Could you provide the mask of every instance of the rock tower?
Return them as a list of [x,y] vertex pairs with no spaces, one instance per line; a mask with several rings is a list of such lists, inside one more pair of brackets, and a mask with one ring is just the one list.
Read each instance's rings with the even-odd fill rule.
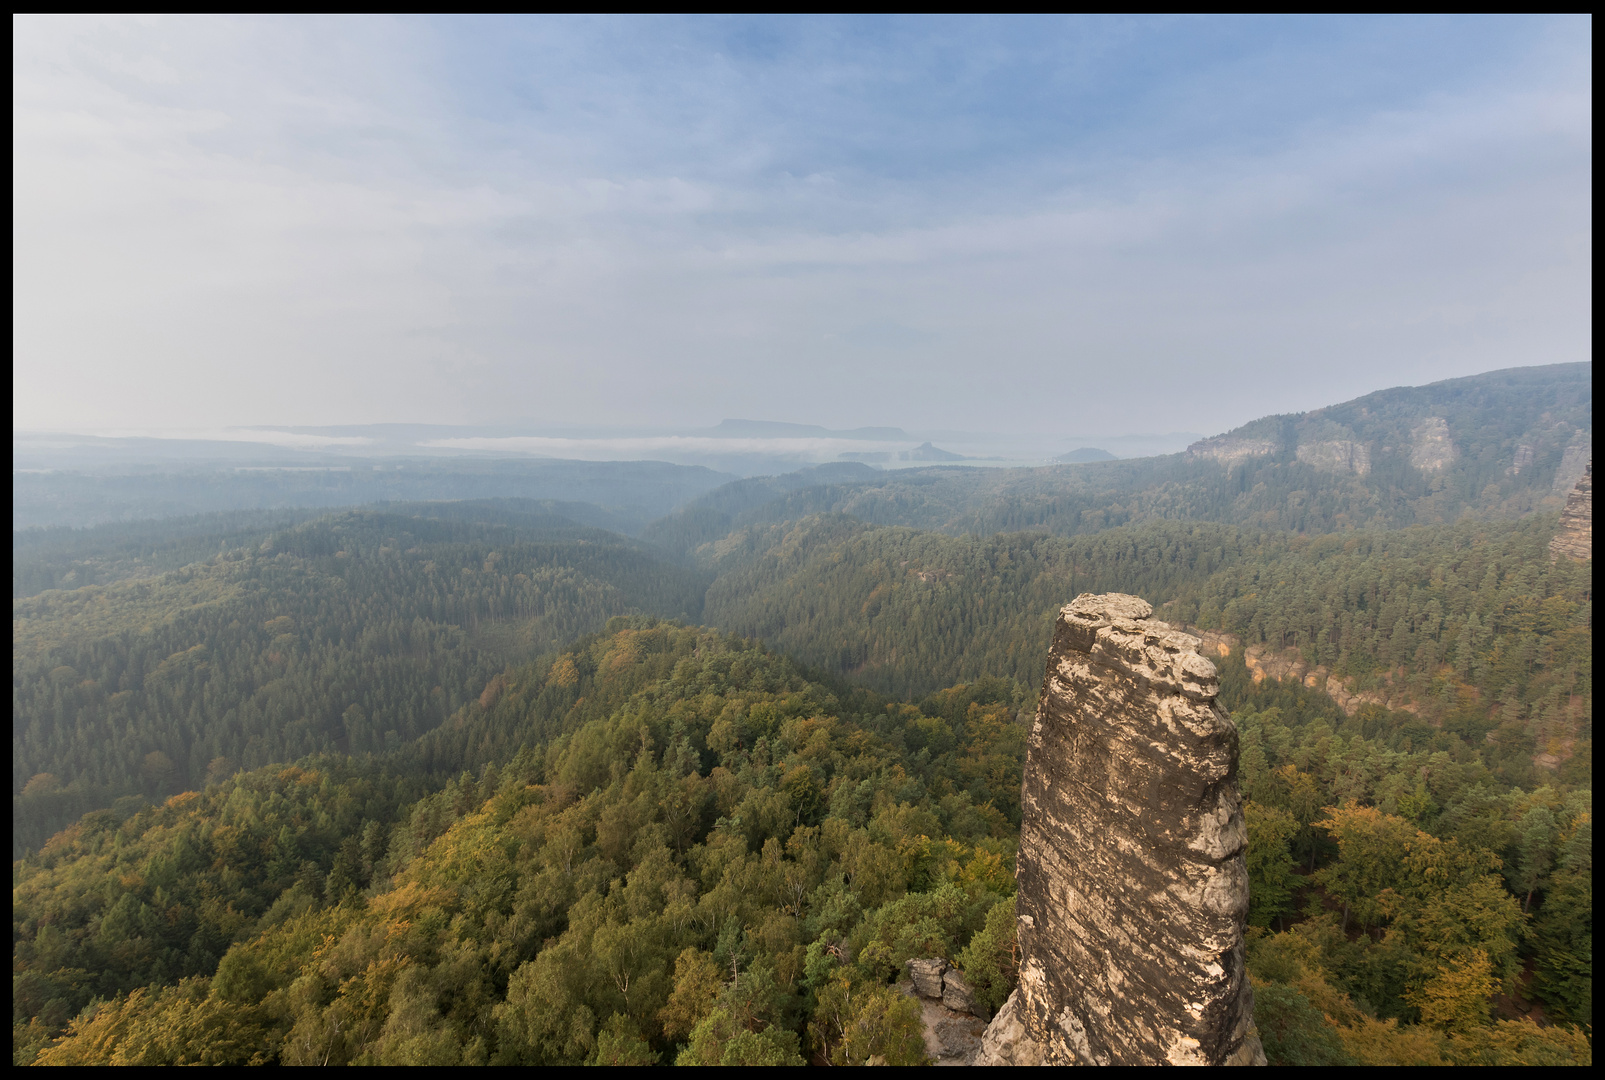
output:
[[1585,468],[1584,472],[1569,495],[1561,517],[1559,531],[1548,546],[1552,558],[1567,558],[1582,561],[1591,559],[1591,459]]
[[1252,1018],[1252,992],[1244,968],[1243,936],[1248,900],[1246,834],[1236,776],[1238,748],[1236,729],[1214,702],[1218,687],[1216,668],[1197,652],[1198,639],[1151,619],[1152,607],[1135,596],[1081,595],[1059,613],[1030,742],[1024,780],[1024,819],[1017,867],[1020,986],[987,1029],[976,1064],[1263,1064],[1265,1060]]

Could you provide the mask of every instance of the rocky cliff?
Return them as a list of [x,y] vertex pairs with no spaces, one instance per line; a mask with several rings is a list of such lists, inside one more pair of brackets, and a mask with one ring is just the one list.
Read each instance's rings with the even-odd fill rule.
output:
[[1277,444],[1267,439],[1220,437],[1198,441],[1188,447],[1187,454],[1192,459],[1205,458],[1216,460],[1227,466],[1231,466],[1253,458],[1273,454]]
[[1591,459],[1587,464],[1582,475],[1569,495],[1561,517],[1560,530],[1548,546],[1552,558],[1567,558],[1581,561],[1591,559]]
[[1135,596],[1082,595],[1060,612],[1029,746],[1024,785],[1024,819],[1017,865],[1020,986],[986,1031],[976,1064],[1263,1064],[1264,1056],[1252,1019],[1252,993],[1244,968],[1243,933],[1249,893],[1243,854],[1246,836],[1237,784],[1237,731],[1216,703],[1216,668],[1198,652],[1199,640],[1151,618],[1152,607]]

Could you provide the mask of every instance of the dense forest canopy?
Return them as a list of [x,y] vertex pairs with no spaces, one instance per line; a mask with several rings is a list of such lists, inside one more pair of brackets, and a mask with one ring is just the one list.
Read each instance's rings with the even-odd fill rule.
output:
[[230,531],[195,542],[216,552],[209,560],[171,573],[13,600],[13,844],[30,848],[80,814],[125,797],[163,798],[234,770],[331,751],[360,754],[395,748],[437,727],[464,702],[476,697],[509,660],[545,653],[627,611],[698,618],[706,578],[615,534],[582,527],[538,507],[449,504],[409,513],[404,510],[345,512],[264,534]]
[[675,494],[636,540],[605,528],[622,510],[513,499],[322,509],[248,509],[124,525],[13,532],[14,1060],[19,1063],[892,1063],[924,1061],[918,1008],[892,985],[907,958],[942,955],[962,970],[987,1008],[1013,989],[1013,870],[1026,735],[1056,610],[1078,592],[1134,592],[1206,639],[1241,738],[1257,1018],[1273,1064],[1585,1063],[1591,1060],[1591,563],[1549,558],[1563,481],[1591,430],[1586,364],[1392,391],[1312,414],[1264,419],[1176,458],[1022,471],[922,470],[891,476],[853,464]]

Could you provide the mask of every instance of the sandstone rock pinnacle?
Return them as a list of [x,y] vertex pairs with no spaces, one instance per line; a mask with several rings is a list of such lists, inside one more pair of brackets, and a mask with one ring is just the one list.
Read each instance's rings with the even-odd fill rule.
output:
[[1219,685],[1214,665],[1197,653],[1198,639],[1151,618],[1152,606],[1135,596],[1083,595],[1060,611],[1030,742],[1023,789],[1024,819],[1017,867],[1020,986],[985,1034],[977,1064],[1263,1064],[1265,1059],[1252,1018],[1253,995],[1244,968],[1243,937],[1248,900],[1245,828],[1237,782],[1237,733],[1214,699]]
[[1591,459],[1570,493],[1561,517],[1559,530],[1549,545],[1549,551],[1552,559],[1565,558],[1581,561],[1591,560]]

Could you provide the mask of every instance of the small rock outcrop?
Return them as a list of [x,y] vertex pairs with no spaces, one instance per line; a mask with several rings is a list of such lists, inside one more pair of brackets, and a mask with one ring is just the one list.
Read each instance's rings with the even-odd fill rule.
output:
[[1564,558],[1581,561],[1591,560],[1591,459],[1569,495],[1561,517],[1559,530],[1549,545],[1549,551],[1552,559]]
[[982,1035],[980,1047],[972,1063],[977,1066],[1038,1066],[1044,1064],[1044,1044],[1033,1039],[1027,1032],[1020,1014],[1019,995],[1017,990],[1004,1004]]
[[943,958],[909,960],[907,966],[909,981],[903,984],[904,990],[920,1002],[927,1054],[939,1065],[970,1065],[981,1045],[981,1037],[987,1025],[961,972],[951,967]]
[[922,997],[940,1001],[943,995],[943,977],[947,967],[946,960],[939,959],[915,959],[908,962],[909,975],[915,993]]
[[1440,472],[1452,465],[1458,454],[1450,434],[1446,420],[1440,417],[1427,417],[1412,430],[1411,464],[1425,474]]
[[1081,595],[1059,614],[1030,743],[1023,787],[1024,820],[1017,864],[1020,985],[984,1034],[976,1064],[1263,1064],[1265,1059],[1252,1018],[1253,995],[1244,968],[1243,936],[1247,906],[1246,833],[1237,784],[1237,731],[1214,702],[1218,687],[1215,666],[1197,652],[1199,640],[1151,618],[1152,607],[1135,596]]
[[977,1016],[978,1010],[973,991],[961,973],[956,969],[949,968],[943,975],[941,1001],[946,1008],[958,1012]]
[[1362,476],[1367,475],[1371,468],[1369,447],[1363,443],[1348,439],[1300,444],[1294,454],[1299,461],[1325,471],[1341,473],[1352,473]]
[[1277,445],[1269,440],[1218,436],[1213,438],[1201,440],[1190,445],[1187,450],[1188,457],[1194,459],[1205,458],[1215,460],[1229,467],[1252,458],[1273,454]]
[[1552,487],[1552,494],[1565,496],[1572,490],[1577,482],[1591,467],[1591,435],[1581,432],[1574,436],[1570,444],[1565,447]]

